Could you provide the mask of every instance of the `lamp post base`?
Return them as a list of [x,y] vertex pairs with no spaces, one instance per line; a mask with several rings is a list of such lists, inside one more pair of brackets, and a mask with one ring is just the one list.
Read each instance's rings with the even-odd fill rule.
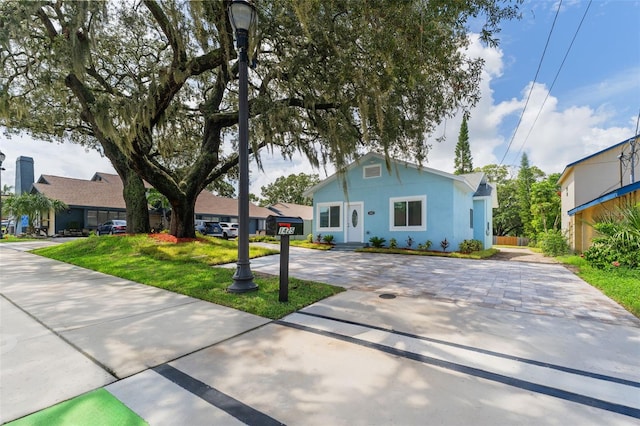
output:
[[258,290],[258,285],[253,282],[253,275],[250,269],[249,263],[243,264],[238,263],[236,272],[233,277],[233,284],[227,288],[227,291],[231,293],[243,293]]

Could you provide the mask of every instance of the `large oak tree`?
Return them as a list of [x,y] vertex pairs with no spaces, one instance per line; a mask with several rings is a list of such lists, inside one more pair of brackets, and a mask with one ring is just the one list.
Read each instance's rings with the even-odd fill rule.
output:
[[[181,237],[194,236],[194,204],[198,193],[236,167],[237,71],[232,32],[226,12],[229,1],[127,0],[106,2],[53,0],[49,1],[5,1],[0,3],[0,124],[10,131],[24,131],[44,139],[77,142],[104,152],[124,181],[129,229],[140,233],[149,229],[142,178],[167,197],[172,207],[171,234]],[[480,33],[484,40],[492,44],[501,20],[515,17],[519,1],[475,0],[458,1],[442,0],[373,1],[352,0],[274,0],[257,2],[260,27],[252,39],[251,54],[258,64],[250,75],[250,142],[255,161],[260,167],[259,150],[265,146],[281,151],[285,157],[300,151],[316,167],[330,162],[338,169],[369,149],[422,162],[429,151],[426,136],[446,117],[475,104],[479,96],[478,85],[483,61],[465,56],[470,24],[481,22]]]

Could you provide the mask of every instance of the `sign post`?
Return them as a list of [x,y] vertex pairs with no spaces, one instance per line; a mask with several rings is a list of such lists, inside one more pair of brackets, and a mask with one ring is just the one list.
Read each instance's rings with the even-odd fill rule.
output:
[[282,234],[280,242],[280,264],[279,287],[279,302],[288,302],[288,284],[289,280],[288,276],[289,258],[289,234]]
[[279,288],[279,302],[288,302],[288,287],[289,257],[290,235],[303,235],[303,220],[298,217],[293,217],[275,216],[271,215],[266,218],[266,235],[280,236],[280,265]]

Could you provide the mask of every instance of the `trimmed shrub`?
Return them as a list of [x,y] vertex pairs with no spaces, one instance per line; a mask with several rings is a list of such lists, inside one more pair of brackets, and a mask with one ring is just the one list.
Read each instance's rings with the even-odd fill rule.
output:
[[429,249],[432,245],[432,241],[430,240],[426,240],[424,244],[418,244],[418,250],[429,250]]
[[375,236],[369,239],[369,241],[374,248],[381,248],[383,247],[386,240],[387,239]]
[[469,254],[473,252],[482,250],[482,244],[483,243],[478,240],[473,239],[471,240],[466,240],[462,241],[459,245],[459,250],[460,252],[465,254]]
[[569,253],[570,249],[567,239],[560,230],[550,230],[544,233],[539,234],[537,238],[539,246],[545,256],[561,256]]

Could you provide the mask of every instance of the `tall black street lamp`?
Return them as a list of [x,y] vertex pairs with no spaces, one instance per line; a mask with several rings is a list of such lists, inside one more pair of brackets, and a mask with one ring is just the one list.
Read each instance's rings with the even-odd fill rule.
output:
[[239,224],[238,237],[238,255],[237,268],[233,277],[234,283],[226,289],[233,293],[242,293],[257,290],[259,286],[253,282],[253,275],[250,268],[249,255],[249,189],[248,120],[249,116],[248,105],[248,60],[249,34],[256,22],[256,11],[254,5],[246,0],[232,0],[228,12],[230,21],[235,33],[236,42],[239,53],[239,151],[239,189],[238,212]]
[[[0,151],[0,223],[2,219],[2,192],[3,194],[1,179],[1,175],[3,170],[5,170],[2,166],[3,163],[6,158],[5,154]],[[5,237],[4,236],[4,232],[3,234],[1,227],[1,223],[0,226],[0,239]],[[8,224],[7,227],[8,229]]]

